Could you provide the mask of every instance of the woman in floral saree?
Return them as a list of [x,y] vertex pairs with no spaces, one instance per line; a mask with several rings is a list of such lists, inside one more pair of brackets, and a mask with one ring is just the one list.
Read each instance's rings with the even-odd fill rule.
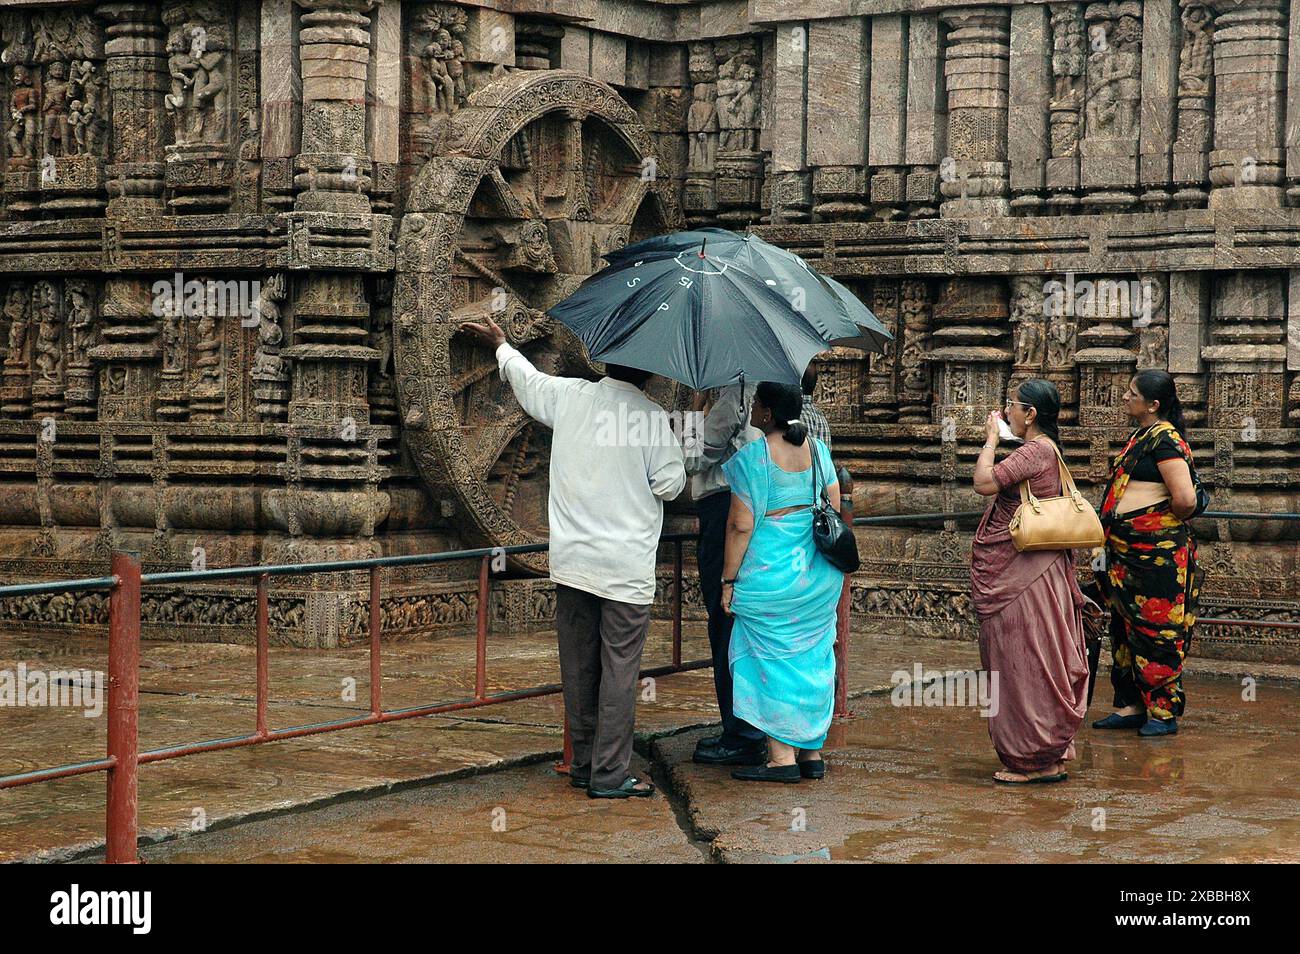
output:
[[1115,713],[1092,724],[1097,729],[1134,729],[1146,737],[1175,734],[1186,702],[1181,679],[1183,661],[1190,646],[1200,587],[1195,534],[1187,521],[1197,508],[1196,472],[1191,451],[1181,435],[1184,422],[1171,375],[1159,370],[1146,370],[1135,376],[1125,396],[1127,410],[1139,425],[1113,463],[1100,514],[1106,535],[1104,567],[1096,575],[1112,611],[1111,638]]
[[733,779],[798,783],[803,778],[822,778],[826,769],[820,753],[832,718],[835,675],[836,610],[844,576],[816,548],[811,527],[815,482],[819,479],[833,509],[839,506],[838,485],[826,445],[809,437],[801,420],[802,394],[799,387],[765,382],[757,386],[750,422],[766,436],[747,445],[722,465],[733,494],[728,520],[723,573],[722,606],[736,617],[730,643],[734,713],[768,735],[769,762],[732,771]]

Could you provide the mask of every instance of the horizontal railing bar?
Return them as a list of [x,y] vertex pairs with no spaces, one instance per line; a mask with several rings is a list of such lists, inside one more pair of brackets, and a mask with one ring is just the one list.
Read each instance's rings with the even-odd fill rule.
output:
[[51,593],[79,592],[111,589],[116,584],[116,577],[110,576],[0,586],[0,598],[13,596],[40,595]]
[[[272,730],[264,734],[254,734],[177,745],[141,752],[138,758],[140,764],[152,763],[191,755],[224,750],[336,731],[404,720],[412,718],[483,707],[488,705],[558,694],[563,691],[560,683],[495,694],[481,698],[383,711],[377,716],[371,714],[353,718],[301,725]],[[653,677],[706,668],[713,664],[710,659],[641,670],[638,678]]]
[[[432,553],[301,564],[255,565],[145,574],[141,578],[142,585],[160,585],[210,580],[252,578],[263,575],[284,576],[353,571],[375,568],[417,566],[503,555],[548,551],[548,542],[501,547],[448,551]],[[59,593],[110,590],[117,580],[114,576],[97,577],[0,586],[0,598]],[[856,517],[853,526],[902,526],[940,521],[977,519],[984,511],[900,514]],[[1286,512],[1269,513],[1263,512],[1207,511],[1195,519],[1255,520],[1262,521],[1300,521],[1300,513]],[[697,538],[694,532],[662,534],[660,542],[688,541]]]
[[1199,617],[1195,620],[1197,626],[1211,625],[1268,628],[1288,630],[1300,630],[1300,622],[1258,620],[1227,618]]
[[116,765],[116,759],[111,757],[87,762],[75,763],[13,775],[0,776],[0,789],[69,777],[101,771],[106,771]]
[[[522,553],[543,552],[549,549],[548,541],[536,543],[420,554],[303,564],[258,565],[146,574],[142,575],[142,585],[157,585],[183,582],[250,577],[263,575],[280,576],[353,571],[387,567],[415,566]],[[661,542],[695,539],[696,533],[682,532],[661,535]]]

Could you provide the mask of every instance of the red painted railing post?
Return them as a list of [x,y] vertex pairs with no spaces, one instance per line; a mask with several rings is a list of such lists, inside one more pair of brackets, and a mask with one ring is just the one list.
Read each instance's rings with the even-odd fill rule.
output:
[[137,864],[138,796],[138,725],[141,570],[138,555],[114,551],[111,560],[111,572],[116,578],[109,600],[108,695],[107,756],[114,761],[107,773],[105,862],[112,864]]
[[486,650],[488,631],[488,609],[490,590],[490,557],[484,556],[480,565],[478,592],[475,685],[475,700],[482,700],[486,693]]
[[[836,639],[835,647],[836,675],[834,717],[841,718],[850,716],[847,703],[847,688],[848,676],[847,661],[852,575],[845,574],[837,610]],[[840,468],[838,475],[840,487],[840,515],[849,527],[853,527],[853,484],[851,476],[845,468]]]
[[683,563],[682,542],[679,538],[673,541],[674,547],[674,578],[672,604],[672,661],[674,666],[680,666],[682,658],[682,615]]
[[554,765],[554,770],[559,774],[570,774],[573,755],[572,741],[566,707],[563,722],[563,751],[561,760]]
[[381,583],[379,567],[370,567],[369,621],[370,665],[370,710],[372,716],[378,717],[382,710],[382,683],[380,649],[381,623]]
[[268,733],[267,712],[269,689],[269,575],[261,574],[257,579],[256,597],[257,601],[256,612],[256,732],[259,737],[265,737]]

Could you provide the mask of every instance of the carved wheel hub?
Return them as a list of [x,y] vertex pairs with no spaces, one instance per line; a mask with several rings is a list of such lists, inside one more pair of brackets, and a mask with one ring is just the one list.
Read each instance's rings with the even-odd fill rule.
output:
[[[610,86],[568,70],[513,73],[478,91],[452,118],[445,153],[429,160],[412,183],[398,237],[397,277],[394,290],[395,359],[406,444],[438,505],[470,542],[495,546],[537,542],[546,536],[550,432],[527,416],[497,373],[494,354],[459,331],[460,323],[492,314],[514,344],[546,373],[594,377],[600,372],[587,359],[579,341],[543,313],[601,266],[601,255],[628,242],[681,226],[671,192],[643,170],[653,169],[651,140],[632,110]],[[522,554],[514,562],[533,571],[546,568],[545,554]],[[671,407],[677,387],[669,385],[651,396]]]

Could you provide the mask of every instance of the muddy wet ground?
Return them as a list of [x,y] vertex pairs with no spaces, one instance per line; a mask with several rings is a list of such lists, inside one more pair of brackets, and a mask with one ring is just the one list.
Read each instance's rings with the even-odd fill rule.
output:
[[[796,861],[1175,861],[1300,860],[1299,682],[1262,677],[1253,703],[1244,701],[1236,673],[1252,666],[1193,661],[1188,714],[1177,737],[1154,740],[1084,728],[1069,782],[1011,789],[990,780],[996,765],[983,720],[973,708],[899,708],[889,702],[890,676],[897,670],[965,669],[978,663],[973,643],[877,636],[853,639],[849,685],[857,692],[852,719],[832,729],[828,779],[788,786],[735,783],[724,770],[690,764],[691,745],[716,717],[708,670],[659,678],[638,707],[639,765],[665,785],[654,799],[590,801],[550,767],[561,743],[559,698],[539,699],[159,763],[141,768],[141,833],[154,842],[142,855],[153,862],[498,861],[781,862]],[[141,744],[146,747],[248,732],[252,725],[252,651],[248,647],[147,644],[141,696]],[[103,831],[103,778],[90,776],[0,792],[0,859],[95,857]],[[366,707],[365,650],[284,650],[271,652],[272,727],[353,716]],[[0,710],[0,774],[102,754],[104,721],[49,708]],[[472,693],[472,640],[448,639],[384,649],[386,707],[464,698]],[[489,692],[555,681],[553,636],[505,637],[491,644]],[[0,639],[0,666],[102,667],[102,643]],[[668,657],[667,628],[655,628],[645,665],[662,664]],[[685,659],[704,655],[703,634],[693,626],[686,637]],[[1108,710],[1105,670],[1089,720]],[[356,701],[340,698],[346,678],[357,679]]]
[[[366,861],[433,862],[681,862],[776,863],[834,861],[915,862],[1135,862],[1160,863],[1300,861],[1300,800],[1295,791],[1300,742],[1293,720],[1300,695],[1291,685],[1261,685],[1257,703],[1243,702],[1238,683],[1206,678],[1193,684],[1196,706],[1175,738],[1142,741],[1136,734],[1083,729],[1070,779],[1060,784],[1013,788],[991,782],[996,765],[981,718],[970,708],[895,708],[886,693],[856,700],[854,718],[834,728],[826,753],[831,769],[826,780],[789,785],[735,782],[724,769],[694,765],[688,758],[701,729],[652,742],[653,773],[666,790],[650,800],[592,801],[545,765],[522,767],[168,842],[145,851],[146,861],[171,863]],[[1089,718],[1106,712],[1099,700]]]

